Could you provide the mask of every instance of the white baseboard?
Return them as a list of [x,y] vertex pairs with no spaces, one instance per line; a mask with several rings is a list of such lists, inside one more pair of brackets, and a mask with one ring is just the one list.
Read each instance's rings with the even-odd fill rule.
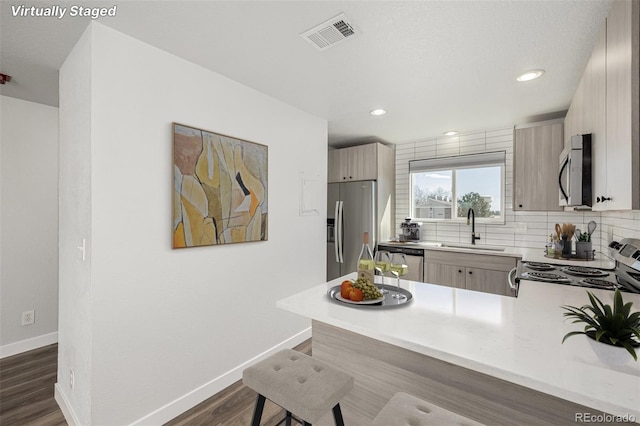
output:
[[54,392],[54,398],[61,410],[65,419],[70,426],[74,426],[81,425],[72,407],[61,388],[59,383],[55,383]]
[[163,424],[181,414],[224,389],[242,378],[242,373],[244,369],[262,360],[283,349],[290,348],[295,346],[303,342],[311,337],[311,328],[309,327],[296,335],[288,339],[224,374],[197,388],[177,399],[132,423],[131,426],[154,425]]
[[0,359],[15,355],[59,342],[58,341],[58,332],[53,332],[51,333],[1,346],[0,347]]

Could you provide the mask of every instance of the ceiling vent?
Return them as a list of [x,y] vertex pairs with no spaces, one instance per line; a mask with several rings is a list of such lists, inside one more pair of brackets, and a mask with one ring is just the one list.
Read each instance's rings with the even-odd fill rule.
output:
[[304,39],[320,51],[323,51],[347,39],[355,38],[359,34],[343,13],[299,35]]

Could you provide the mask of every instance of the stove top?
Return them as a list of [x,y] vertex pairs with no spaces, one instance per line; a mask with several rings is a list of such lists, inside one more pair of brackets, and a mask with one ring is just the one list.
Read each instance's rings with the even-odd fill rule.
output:
[[516,272],[515,281],[526,280],[575,286],[580,287],[596,289],[611,290],[619,289],[626,292],[640,293],[640,289],[629,284],[629,276],[635,273],[633,271],[629,272],[621,268],[611,271],[582,266],[543,263],[539,262],[528,262],[519,262]]
[[596,288],[601,289],[614,290],[621,287],[617,282],[613,282],[605,279],[595,278],[586,278],[578,282],[583,287]]
[[570,283],[572,280],[568,278],[561,274],[555,273],[544,272],[536,271],[528,271],[521,274],[522,278],[530,280],[558,283]]
[[554,265],[546,263],[534,262],[525,262],[525,264],[529,269],[537,271],[551,271],[557,269]]
[[625,292],[640,293],[640,239],[626,239],[609,243],[609,253],[615,262],[615,270],[604,270],[591,267],[561,264],[519,261],[515,273],[515,280],[517,284],[521,280],[528,280],[597,289],[612,290],[618,289]]
[[605,277],[609,275],[609,273],[599,269],[587,267],[575,266],[567,266],[560,269],[566,274],[581,277]]

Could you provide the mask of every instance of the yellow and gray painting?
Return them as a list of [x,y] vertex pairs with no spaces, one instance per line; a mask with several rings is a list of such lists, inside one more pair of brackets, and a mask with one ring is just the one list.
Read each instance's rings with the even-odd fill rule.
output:
[[267,240],[267,173],[268,150],[266,146],[174,123],[173,248],[179,248],[254,241]]

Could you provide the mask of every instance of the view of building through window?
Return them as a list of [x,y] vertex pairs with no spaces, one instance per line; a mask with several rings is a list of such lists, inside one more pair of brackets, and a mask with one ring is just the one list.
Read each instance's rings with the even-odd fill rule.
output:
[[417,172],[411,173],[412,197],[411,201],[413,217],[419,219],[447,219],[466,218],[469,208],[473,208],[476,218],[502,219],[503,211],[502,165],[497,165]]

